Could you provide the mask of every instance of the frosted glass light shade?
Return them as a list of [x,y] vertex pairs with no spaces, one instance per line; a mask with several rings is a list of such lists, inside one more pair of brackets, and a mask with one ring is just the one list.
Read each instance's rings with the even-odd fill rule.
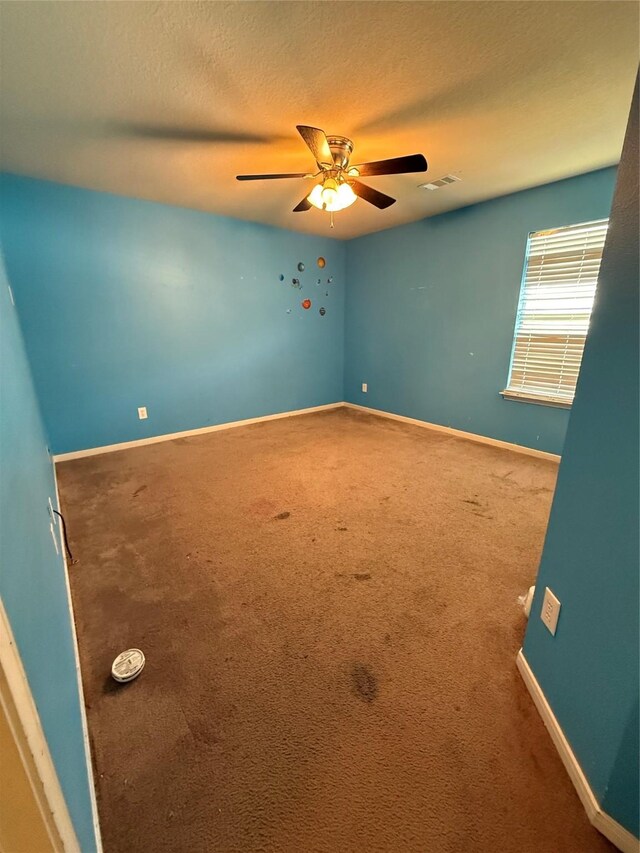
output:
[[319,184],[315,186],[307,198],[310,203],[319,209],[334,212],[344,209],[354,203],[357,199],[357,197],[349,185],[345,183],[337,185],[330,179],[323,184]]

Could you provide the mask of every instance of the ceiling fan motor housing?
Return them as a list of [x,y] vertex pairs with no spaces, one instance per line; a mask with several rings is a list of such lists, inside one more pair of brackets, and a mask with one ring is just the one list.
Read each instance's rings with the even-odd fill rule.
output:
[[342,169],[346,169],[354,147],[353,142],[348,138],[340,136],[328,136],[327,139],[333,158],[335,167]]

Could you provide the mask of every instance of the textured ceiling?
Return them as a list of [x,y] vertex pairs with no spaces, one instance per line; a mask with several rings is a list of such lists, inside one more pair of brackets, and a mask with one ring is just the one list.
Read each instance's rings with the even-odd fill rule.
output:
[[[366,2],[2,2],[2,109],[1,120],[2,166],[5,170],[101,190],[166,202],[314,233],[329,234],[328,215],[317,210],[296,214],[290,211],[312,185],[304,180],[238,184],[235,173],[308,171],[313,160],[295,130],[296,123],[312,124],[355,140],[353,163],[422,151],[431,164],[428,174],[371,178],[368,183],[398,198],[397,204],[382,212],[361,201],[337,216],[333,237],[346,238],[415,220],[470,203],[615,163],[619,156],[638,60],[638,5],[634,2]],[[463,181],[433,193],[416,188],[419,183],[453,172]]]

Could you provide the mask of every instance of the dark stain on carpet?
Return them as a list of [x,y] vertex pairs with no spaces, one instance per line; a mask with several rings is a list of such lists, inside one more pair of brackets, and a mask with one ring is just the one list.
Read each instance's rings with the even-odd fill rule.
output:
[[372,702],[376,699],[378,690],[376,678],[367,666],[363,664],[357,663],[353,665],[351,676],[354,691],[359,698],[368,703]]
[[274,517],[274,520],[282,520],[286,519],[290,517],[291,513],[287,511],[285,511],[278,514]]

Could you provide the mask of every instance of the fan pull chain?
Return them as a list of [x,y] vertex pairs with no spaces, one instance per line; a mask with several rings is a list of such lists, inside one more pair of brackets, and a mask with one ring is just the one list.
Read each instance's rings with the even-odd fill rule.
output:
[[334,227],[333,211],[330,211],[330,228],[333,229]]

